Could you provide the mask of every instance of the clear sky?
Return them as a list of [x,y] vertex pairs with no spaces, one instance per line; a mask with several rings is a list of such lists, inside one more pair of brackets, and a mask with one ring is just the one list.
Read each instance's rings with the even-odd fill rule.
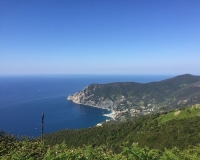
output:
[[0,75],[15,74],[113,74],[140,74],[144,75],[149,74],[157,75],[162,74],[172,75],[189,73],[192,74],[200,75],[200,0],[0,0]]

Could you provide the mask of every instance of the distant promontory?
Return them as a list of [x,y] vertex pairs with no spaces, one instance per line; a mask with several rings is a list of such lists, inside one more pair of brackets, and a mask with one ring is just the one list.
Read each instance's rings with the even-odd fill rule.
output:
[[69,95],[67,99],[73,101],[74,103],[86,105],[101,108],[113,110],[119,115],[134,116],[140,114],[148,114],[152,112],[156,112],[161,111],[168,110],[176,108],[180,108],[186,105],[190,105],[200,103],[200,76],[196,76],[188,74],[185,74],[168,79],[157,82],[153,82],[142,84],[144,83],[128,82],[122,82],[103,84],[93,84],[86,86],[83,90],[72,95]]

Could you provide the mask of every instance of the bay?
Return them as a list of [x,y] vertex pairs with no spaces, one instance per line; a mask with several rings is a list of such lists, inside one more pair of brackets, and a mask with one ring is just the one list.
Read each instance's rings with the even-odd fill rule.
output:
[[101,84],[116,82],[133,82],[146,83],[154,81],[160,81],[173,76],[163,75],[161,76],[149,75],[102,75],[53,75],[43,76],[0,76],[0,127],[3,131],[11,133],[15,135],[39,136],[41,131],[41,115],[43,111],[45,115],[45,119],[44,128],[45,133],[51,133],[63,129],[71,129],[86,128],[94,126],[98,123],[110,118],[102,115],[110,112],[108,110],[82,105],[76,104],[66,99],[68,95],[73,94],[83,89],[87,85],[96,83]]

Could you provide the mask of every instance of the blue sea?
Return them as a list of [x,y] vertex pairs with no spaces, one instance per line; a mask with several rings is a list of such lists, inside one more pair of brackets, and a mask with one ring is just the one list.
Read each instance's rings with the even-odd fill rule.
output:
[[75,104],[72,102],[67,100],[68,95],[73,94],[83,89],[87,85],[96,83],[101,84],[109,83],[114,82],[137,82],[144,83],[163,80],[167,78],[171,78],[173,76],[114,76],[80,75],[53,75],[51,76],[0,76],[0,128],[4,131],[8,133],[9,132],[15,135],[24,135],[31,136],[35,137],[41,135],[41,118],[43,111],[45,116],[44,121],[44,133],[51,133],[59,130],[66,129],[71,129],[86,128],[94,126],[98,123],[110,118],[102,115],[110,112],[104,109],[101,109],[83,105]]

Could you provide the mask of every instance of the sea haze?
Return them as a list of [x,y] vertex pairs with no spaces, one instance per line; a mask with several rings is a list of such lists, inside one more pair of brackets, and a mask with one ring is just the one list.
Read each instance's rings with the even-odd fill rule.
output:
[[69,75],[65,76],[0,76],[0,127],[3,131],[8,132],[17,135],[39,136],[41,132],[41,116],[43,111],[45,115],[44,130],[45,133],[49,133],[68,128],[69,129],[74,129],[91,127],[109,118],[102,115],[106,113],[109,113],[109,111],[102,109],[81,105],[75,104],[70,101],[66,100],[67,96],[81,90],[86,86],[90,84],[99,83],[101,84],[115,82],[137,82],[144,83],[163,80],[173,76],[103,76],[97,76],[75,75]]

